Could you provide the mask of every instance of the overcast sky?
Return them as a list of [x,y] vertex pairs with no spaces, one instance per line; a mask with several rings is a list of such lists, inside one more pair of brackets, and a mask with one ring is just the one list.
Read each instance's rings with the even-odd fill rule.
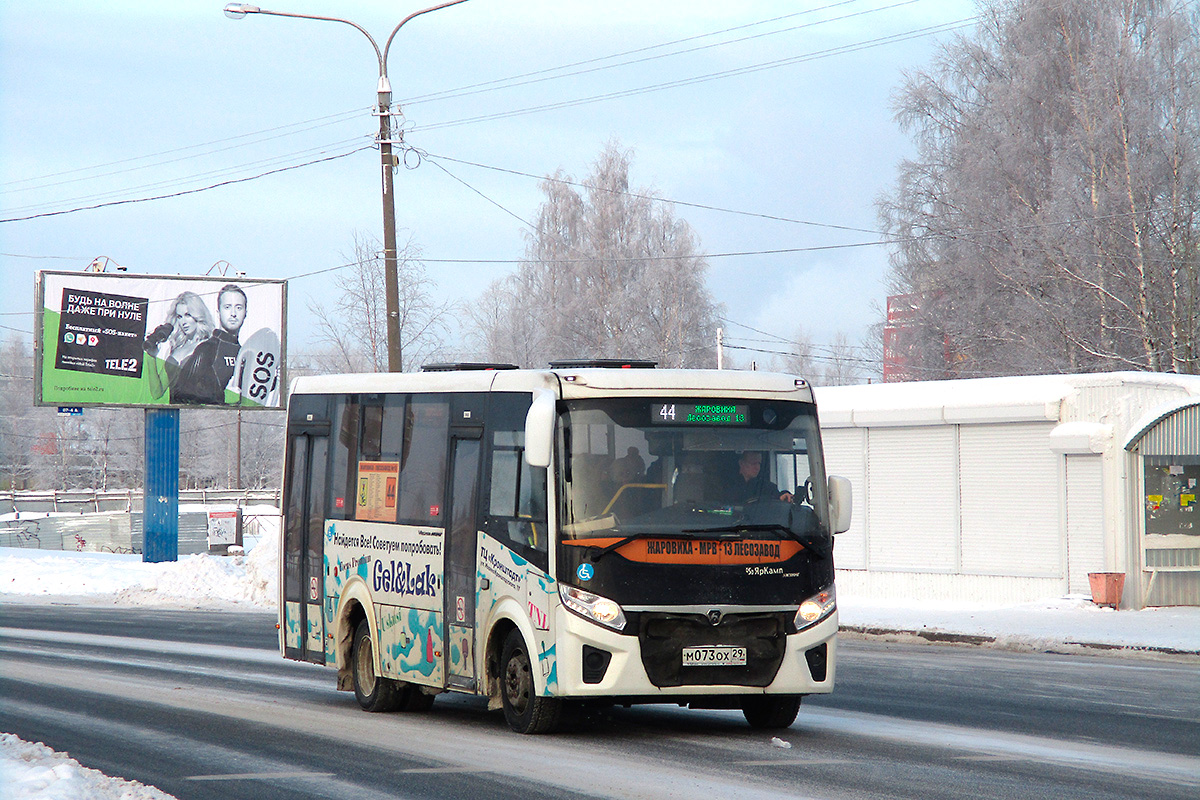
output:
[[[726,309],[728,340],[748,347],[779,348],[745,326],[787,338],[801,326],[820,344],[842,331],[859,341],[885,300],[886,246],[824,248],[876,240],[875,199],[894,182],[896,165],[913,147],[892,121],[891,98],[906,71],[926,66],[949,25],[976,13],[969,0],[812,0],[797,2],[474,0],[415,19],[397,35],[388,63],[394,95],[404,110],[407,142],[430,157],[411,154],[396,178],[398,225],[420,247],[444,297],[469,302],[515,266],[541,198],[536,178],[559,169],[582,180],[606,142],[615,141],[633,152],[632,183],[678,202],[674,212],[692,225],[710,259],[709,288]],[[61,2],[0,3],[0,218],[39,217],[0,224],[0,333],[31,330],[36,270],[80,270],[101,255],[140,273],[202,275],[219,261],[256,278],[290,278],[344,264],[356,231],[381,238],[378,152],[372,148],[377,65],[368,39],[347,25],[255,15],[234,22],[222,14],[222,0]],[[383,41],[398,21],[426,3],[272,0],[272,10],[348,17]],[[305,306],[330,295],[331,273],[291,280],[289,295],[290,350],[304,350],[312,333]],[[768,354],[732,353],[743,361]],[[744,213],[698,209],[683,202]]]

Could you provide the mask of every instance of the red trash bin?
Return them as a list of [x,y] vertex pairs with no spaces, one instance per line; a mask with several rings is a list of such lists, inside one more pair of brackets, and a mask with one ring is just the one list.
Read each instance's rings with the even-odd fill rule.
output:
[[1110,606],[1114,609],[1118,608],[1122,594],[1125,577],[1125,573],[1109,572],[1096,572],[1088,574],[1093,604]]

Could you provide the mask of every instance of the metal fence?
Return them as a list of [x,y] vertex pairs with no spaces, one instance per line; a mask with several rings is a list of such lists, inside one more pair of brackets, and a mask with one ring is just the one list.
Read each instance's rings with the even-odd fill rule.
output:
[[[79,513],[113,511],[139,512],[143,510],[143,492],[134,490],[88,491],[68,490],[64,491],[34,491],[0,492],[0,515],[19,512],[37,512],[48,513],[71,512]],[[193,504],[234,504],[242,506],[261,504],[279,506],[280,491],[276,489],[234,490],[197,489],[193,490],[179,490],[180,505]]]
[[[18,492],[0,494],[0,547],[141,554],[144,541],[141,492]],[[246,506],[278,506],[278,491],[197,490],[180,493],[179,530],[179,555],[208,552],[208,506],[237,506],[243,509],[243,540],[249,547],[263,536],[278,533],[279,511],[246,511]]]

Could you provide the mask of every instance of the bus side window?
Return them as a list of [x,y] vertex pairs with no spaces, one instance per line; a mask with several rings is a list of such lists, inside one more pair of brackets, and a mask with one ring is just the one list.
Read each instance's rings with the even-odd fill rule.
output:
[[524,460],[524,432],[496,431],[492,436],[490,495],[485,530],[544,570],[548,568],[548,552],[546,510],[546,491],[547,469],[530,467]]
[[369,404],[365,402],[361,405],[362,428],[359,459],[367,461],[380,461],[383,417],[383,407],[376,401]]
[[333,455],[326,509],[327,517],[333,519],[353,519],[355,505],[355,488],[357,477],[359,417],[359,409],[356,396],[344,395],[335,398],[332,429],[333,437],[332,447]]
[[486,514],[483,524],[485,531],[543,570],[548,570],[547,504],[546,500],[548,471],[544,468],[532,468],[524,460],[524,418],[530,404],[529,394],[510,396],[498,394],[493,396],[490,417],[492,425],[486,440],[489,477],[487,483]]
[[400,461],[400,480],[398,510],[398,521],[407,524],[445,527],[443,495],[445,486],[449,425],[449,400],[444,396],[412,395],[409,400],[406,412]]
[[359,414],[361,427],[356,468],[358,483],[354,519],[396,523],[398,511],[399,464],[402,457],[405,423],[406,395],[400,394],[360,395]]

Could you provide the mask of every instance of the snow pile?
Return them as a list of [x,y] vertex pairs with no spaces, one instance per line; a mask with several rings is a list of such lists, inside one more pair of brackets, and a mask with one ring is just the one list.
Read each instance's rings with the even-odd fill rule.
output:
[[115,597],[118,605],[199,606],[233,604],[273,608],[277,606],[279,549],[277,537],[266,537],[246,555],[216,556],[204,554],[181,557],[179,561],[152,565],[156,569],[146,570],[141,582],[121,590]]
[[277,607],[278,589],[279,544],[277,535],[264,535],[247,555],[229,556],[195,555],[183,556],[177,562],[143,563],[141,555],[32,550],[0,547],[0,595],[9,598],[29,597],[127,605],[150,605],[168,607],[226,607],[247,606],[271,609]]
[[12,734],[2,733],[0,737],[0,782],[5,800],[175,800],[158,789],[132,781],[108,777],[98,771],[84,767],[64,754],[56,752],[42,744],[29,743]]

